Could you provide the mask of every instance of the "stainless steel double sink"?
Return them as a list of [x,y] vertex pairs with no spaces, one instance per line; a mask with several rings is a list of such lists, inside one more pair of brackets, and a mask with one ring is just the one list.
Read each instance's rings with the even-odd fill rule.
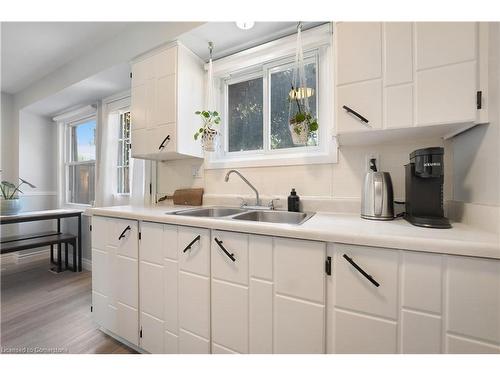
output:
[[235,220],[243,220],[257,222],[292,224],[298,225],[302,224],[314,215],[316,213],[306,212],[293,212],[273,210],[261,210],[227,207],[205,207],[203,208],[199,208],[176,211],[167,213],[168,214],[183,216],[199,217],[228,219]]

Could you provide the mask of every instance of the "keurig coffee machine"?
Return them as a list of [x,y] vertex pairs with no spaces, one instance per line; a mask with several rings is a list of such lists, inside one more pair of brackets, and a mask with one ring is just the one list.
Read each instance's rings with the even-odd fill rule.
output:
[[405,207],[405,219],[414,225],[423,227],[436,228],[452,228],[449,220],[444,216],[443,203],[444,163],[443,164],[444,149],[441,147],[432,147],[413,151],[410,155],[410,163],[405,166],[405,188],[406,192]]

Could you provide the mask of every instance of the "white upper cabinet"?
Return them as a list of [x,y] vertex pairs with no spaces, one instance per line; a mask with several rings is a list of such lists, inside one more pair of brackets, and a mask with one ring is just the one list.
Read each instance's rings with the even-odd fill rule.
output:
[[138,158],[160,160],[177,159],[185,157],[201,157],[201,149],[199,143],[194,141],[193,134],[200,125],[200,119],[193,113],[203,107],[204,88],[203,75],[203,61],[196,56],[180,43],[175,43],[139,58],[132,63],[131,117],[132,135],[132,156]]
[[336,40],[338,53],[337,60],[337,84],[340,85],[372,79],[382,78],[382,23],[339,23],[337,27],[337,38]]
[[[477,124],[488,121],[486,101],[487,92],[487,57],[488,34],[485,30],[486,24],[467,22],[366,23],[337,23],[335,35],[336,47],[336,126],[340,144],[377,143],[400,138],[437,136],[449,138]],[[371,137],[356,134],[360,132],[374,132]],[[418,128],[431,126],[433,128],[424,130]]]

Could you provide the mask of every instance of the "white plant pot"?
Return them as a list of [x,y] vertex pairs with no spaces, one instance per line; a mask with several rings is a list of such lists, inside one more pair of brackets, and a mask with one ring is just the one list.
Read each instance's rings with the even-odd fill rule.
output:
[[307,121],[302,121],[304,122],[291,124],[289,126],[293,144],[296,145],[306,145],[307,143],[308,138],[309,134],[309,127]]
[[216,148],[216,141],[218,133],[216,130],[210,129],[209,129],[202,134],[202,146],[204,151],[210,152],[214,152]]
[[14,198],[16,199],[0,199],[1,205],[0,209],[1,215],[14,215],[18,213],[21,209],[21,202],[19,198]]

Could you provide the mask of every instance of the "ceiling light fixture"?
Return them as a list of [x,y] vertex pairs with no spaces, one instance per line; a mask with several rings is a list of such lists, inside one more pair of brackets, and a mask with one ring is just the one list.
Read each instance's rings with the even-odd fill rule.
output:
[[254,27],[255,23],[256,22],[250,21],[237,21],[236,23],[237,27],[243,30],[248,30]]

